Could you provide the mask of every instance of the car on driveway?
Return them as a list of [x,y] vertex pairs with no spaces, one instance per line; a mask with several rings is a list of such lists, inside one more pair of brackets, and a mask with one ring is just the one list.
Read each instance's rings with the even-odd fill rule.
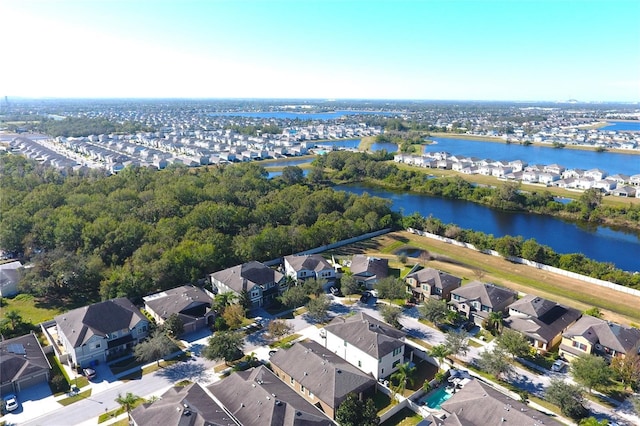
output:
[[3,398],[6,412],[10,412],[14,411],[19,408],[19,403],[15,394],[8,394]]
[[565,369],[566,365],[566,362],[562,360],[559,359],[555,361],[554,362],[551,367],[551,370],[555,372],[561,372]]
[[88,378],[86,379],[93,380],[96,376],[97,374],[95,370],[91,368],[84,368],[83,371],[83,375]]

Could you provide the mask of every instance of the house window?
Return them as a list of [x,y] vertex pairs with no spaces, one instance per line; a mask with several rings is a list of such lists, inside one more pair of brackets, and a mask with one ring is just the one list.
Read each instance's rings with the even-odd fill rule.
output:
[[345,339],[344,341],[344,345],[346,348],[347,344],[347,342]]
[[101,346],[100,343],[98,343],[95,345],[95,349],[101,348],[99,347]]
[[314,398],[314,395],[309,389],[308,394],[310,398]]
[[393,362],[392,367],[393,368],[395,368],[400,362],[400,360],[397,360]]
[[454,300],[458,301],[462,299],[461,298],[459,295],[455,294],[452,295],[452,296]]
[[582,351],[586,351],[587,347],[585,344],[575,341],[573,341],[572,344],[573,347],[577,348]]
[[295,382],[292,376],[290,379],[290,384],[293,385],[294,385]]
[[146,325],[145,324],[142,328],[142,332],[147,332],[147,328],[148,329]]
[[305,389],[305,388],[302,384],[301,386],[301,391],[304,395]]
[[361,360],[358,360],[358,367],[360,367],[361,369],[362,365]]
[[490,308],[488,306],[484,305],[481,306],[481,311],[486,312],[490,312]]
[[402,351],[402,347],[400,347],[395,349],[394,348],[393,355],[394,356],[399,355]]

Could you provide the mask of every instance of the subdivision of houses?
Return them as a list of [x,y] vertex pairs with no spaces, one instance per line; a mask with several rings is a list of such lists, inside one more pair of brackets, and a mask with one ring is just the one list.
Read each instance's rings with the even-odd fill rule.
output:
[[445,272],[432,268],[424,268],[408,274],[405,278],[407,285],[407,292],[412,294],[412,297],[419,302],[424,301],[430,298],[440,299],[448,301],[450,300],[451,291],[461,286],[462,279]]
[[506,312],[507,306],[515,301],[517,297],[517,293],[509,289],[490,283],[484,283],[477,281],[472,282],[451,291],[450,307],[468,319],[481,326],[483,321],[488,318],[491,312]]
[[238,296],[246,292],[250,301],[252,308],[267,306],[271,305],[276,299],[281,294],[286,290],[284,275],[278,271],[274,270],[259,262],[255,261],[250,262],[239,265],[210,274],[209,277],[214,294],[231,292]]
[[215,315],[211,308],[213,300],[211,296],[202,289],[194,286],[182,286],[143,297],[145,305],[145,310],[156,320],[157,324],[161,325],[173,314],[177,315],[183,325],[184,333],[193,332],[208,326],[212,325],[215,319]]

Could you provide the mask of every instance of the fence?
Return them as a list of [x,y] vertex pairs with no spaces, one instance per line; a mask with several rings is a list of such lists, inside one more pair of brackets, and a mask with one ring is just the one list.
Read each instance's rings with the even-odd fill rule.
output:
[[[610,282],[590,277],[580,274],[521,258],[517,257],[508,257],[509,261],[522,264],[571,278],[580,280],[592,284],[609,288],[615,291],[640,297],[640,290],[634,289]],[[409,227],[407,231],[414,234],[433,239],[450,244],[478,251],[472,244],[461,242],[424,231],[417,230]],[[498,252],[491,250],[484,250],[482,252],[493,256],[502,257]]]

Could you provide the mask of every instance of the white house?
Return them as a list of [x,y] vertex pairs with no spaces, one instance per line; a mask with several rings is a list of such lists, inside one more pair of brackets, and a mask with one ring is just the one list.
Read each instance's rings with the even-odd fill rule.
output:
[[285,275],[286,275],[297,281],[308,279],[308,278],[319,279],[330,281],[334,281],[336,277],[336,272],[332,265],[320,255],[316,254],[312,255],[290,255],[284,257],[284,263]]
[[15,295],[18,293],[17,286],[19,279],[19,270],[22,266],[21,261],[14,261],[6,263],[0,265],[0,297],[6,297]]

